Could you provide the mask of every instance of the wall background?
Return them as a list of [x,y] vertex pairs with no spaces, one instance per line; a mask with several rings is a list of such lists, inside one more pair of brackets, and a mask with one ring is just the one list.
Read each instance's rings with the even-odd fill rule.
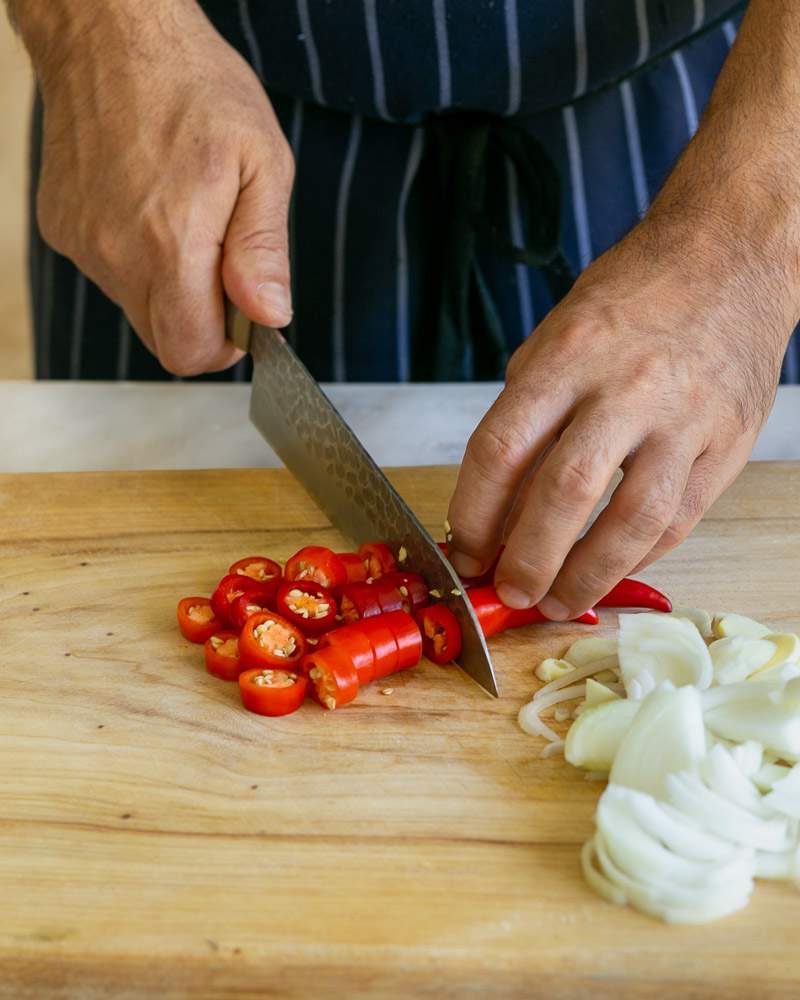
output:
[[31,76],[27,57],[22,46],[8,24],[2,4],[0,4],[0,379],[14,379],[30,378],[32,374],[28,300],[25,274],[27,177],[26,173],[28,117],[31,91]]

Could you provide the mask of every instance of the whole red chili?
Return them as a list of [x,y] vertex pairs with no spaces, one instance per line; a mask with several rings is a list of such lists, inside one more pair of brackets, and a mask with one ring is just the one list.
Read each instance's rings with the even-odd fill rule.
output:
[[668,613],[672,611],[672,603],[666,595],[646,583],[625,577],[607,595],[597,602],[597,606],[617,608],[645,608]]

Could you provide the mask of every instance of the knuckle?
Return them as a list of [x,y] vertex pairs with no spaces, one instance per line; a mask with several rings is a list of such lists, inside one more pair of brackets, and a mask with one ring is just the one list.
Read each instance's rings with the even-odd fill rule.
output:
[[656,494],[635,503],[622,513],[622,521],[626,534],[635,541],[647,541],[660,536],[667,529],[671,522],[673,514],[673,506],[668,496]]
[[512,423],[487,422],[475,432],[468,443],[467,452],[470,459],[486,477],[491,480],[510,474],[516,474],[528,456],[528,442]]
[[577,607],[584,611],[587,605],[603,597],[613,585],[616,573],[605,573],[602,566],[594,567],[582,565],[574,568],[561,579],[554,589],[558,597],[568,606]]
[[599,482],[597,474],[588,461],[565,461],[552,468],[547,476],[547,494],[557,503],[568,502],[582,504],[594,501],[602,491],[602,486]]

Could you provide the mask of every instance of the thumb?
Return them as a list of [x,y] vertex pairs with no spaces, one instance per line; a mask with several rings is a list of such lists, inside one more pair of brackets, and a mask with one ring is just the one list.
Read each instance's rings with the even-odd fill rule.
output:
[[281,327],[288,325],[292,317],[288,239],[288,210],[291,194],[291,172],[287,180],[261,166],[241,189],[225,236],[222,275],[224,287],[228,298],[250,319],[263,325]]

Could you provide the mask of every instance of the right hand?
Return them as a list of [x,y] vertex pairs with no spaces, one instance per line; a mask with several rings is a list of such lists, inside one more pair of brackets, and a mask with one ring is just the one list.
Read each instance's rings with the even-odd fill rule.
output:
[[186,376],[227,368],[242,356],[225,337],[224,294],[251,319],[265,325],[286,326],[291,318],[287,217],[294,172],[292,155],[262,85],[242,57],[219,36],[193,0],[102,0],[72,0],[68,23],[38,47],[26,38],[40,82],[44,105],[43,160],[36,207],[43,239],[73,262],[124,310],[137,334],[170,373]]

